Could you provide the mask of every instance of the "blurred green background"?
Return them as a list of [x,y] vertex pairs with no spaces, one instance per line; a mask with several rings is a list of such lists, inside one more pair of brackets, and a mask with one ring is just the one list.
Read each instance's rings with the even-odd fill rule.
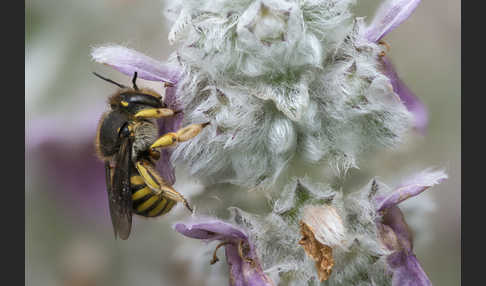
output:
[[[48,171],[45,151],[26,155],[26,285],[227,285],[225,261],[209,266],[210,254],[214,247],[184,238],[171,230],[171,224],[187,215],[180,206],[168,215],[155,220],[134,219],[134,230],[129,241],[114,241],[104,188],[92,190],[71,197],[58,177]],[[414,135],[398,150],[374,154],[357,170],[350,171],[346,185],[353,190],[363,185],[375,174],[391,185],[396,175],[403,176],[430,166],[444,167],[449,175],[449,179],[422,196],[412,199],[404,205],[405,216],[412,217],[417,208],[429,209],[424,215],[408,220],[416,235],[415,252],[434,285],[460,285],[461,195],[461,126],[461,61],[460,0],[430,0],[422,2],[410,18],[384,39],[392,46],[389,55],[402,79],[428,106],[430,118],[429,130],[426,136]],[[61,158],[81,161],[93,153],[83,154],[80,146],[85,143],[76,140],[82,133],[73,122],[96,122],[107,96],[114,91],[113,86],[103,83],[90,73],[96,71],[125,84],[130,79],[106,67],[90,62],[90,47],[108,43],[123,44],[163,61],[174,49],[167,44],[168,22],[163,16],[164,4],[158,0],[93,0],[77,1],[31,0],[26,2],[25,60],[26,66],[26,143],[33,136],[29,130],[46,117],[56,118],[57,129],[66,131],[66,139],[74,138],[71,143],[61,150],[49,150]],[[186,176],[183,168],[178,168],[178,179],[176,187],[190,199],[202,213],[227,215],[226,208],[232,205],[251,211],[263,213],[268,207],[261,193],[209,191],[201,195],[201,186]],[[356,15],[370,18],[381,1],[375,0],[357,1]],[[162,90],[156,84],[141,81],[139,85],[144,84]],[[79,166],[79,172],[73,175],[83,178],[84,170]],[[96,171],[103,169],[99,162]]]

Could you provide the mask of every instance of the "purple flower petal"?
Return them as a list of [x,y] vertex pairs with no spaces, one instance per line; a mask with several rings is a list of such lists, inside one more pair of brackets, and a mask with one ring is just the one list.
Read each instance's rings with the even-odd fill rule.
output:
[[[184,116],[182,110],[182,106],[177,100],[176,92],[177,92],[178,85],[176,85],[171,87],[167,87],[165,93],[164,102],[168,108],[179,112],[173,116],[159,120],[159,131],[161,136],[169,132],[174,132],[181,128],[182,122]],[[157,168],[161,174],[164,179],[172,186],[175,182],[175,171],[173,166],[170,161],[170,157],[172,153],[171,149],[166,148],[161,150],[161,157],[157,165]]]
[[[379,8],[372,22],[367,28],[364,33],[364,37],[371,42],[376,43],[388,33],[399,25],[410,16],[420,2],[420,0],[387,0]],[[383,57],[384,74],[390,79],[395,93],[398,94],[401,100],[414,117],[414,127],[423,134],[425,133],[428,122],[428,115],[427,110],[423,104],[408,88],[397,75],[390,61],[385,57]]]
[[170,185],[174,184],[176,180],[175,173],[175,169],[171,162],[170,163],[170,158],[172,151],[170,150],[165,149],[160,152],[161,156],[156,165],[156,168],[164,180],[166,182]]
[[210,240],[208,241],[217,240],[224,240],[231,241],[248,240],[247,235],[241,230],[228,223],[219,220],[213,219],[208,219],[206,220],[201,220],[191,223],[176,223],[174,226],[175,230],[184,235],[192,238]]
[[387,263],[392,273],[392,286],[419,286],[432,285],[426,274],[421,267],[416,257],[413,252],[413,239],[408,226],[400,209],[396,206],[392,206],[386,210],[382,222],[377,224],[379,230],[387,230],[385,231],[380,231],[383,242],[388,249],[394,251],[387,258]]
[[420,0],[388,0],[382,4],[377,11],[375,16],[371,23],[365,32],[365,37],[371,42],[376,43],[383,37],[399,25],[408,18],[418,5],[420,2]]
[[393,206],[388,208],[383,216],[381,223],[391,229],[396,239],[393,248],[389,248],[390,250],[399,251],[404,250],[411,253],[413,246],[413,240],[412,235],[401,211],[397,206]]
[[122,46],[114,45],[106,46],[95,48],[93,49],[91,54],[93,59],[97,62],[108,65],[129,76],[133,76],[134,72],[138,72],[138,77],[146,80],[166,82],[173,84],[177,83],[181,75],[181,71],[178,67],[165,64],[134,50]]
[[383,63],[384,71],[385,75],[389,78],[392,85],[395,93],[398,94],[401,100],[408,110],[408,111],[412,113],[414,120],[414,127],[423,134],[426,130],[428,123],[428,114],[427,110],[425,106],[403,82],[398,76],[390,60],[383,56]]
[[409,179],[403,184],[392,192],[386,196],[376,197],[377,209],[379,211],[383,211],[386,209],[396,205],[409,198],[415,196],[419,194],[425,190],[439,183],[447,178],[447,175],[442,171],[436,171],[426,170]]
[[388,264],[393,272],[392,282],[392,286],[431,286],[432,284],[423,270],[416,257],[413,253],[407,253],[402,251],[391,254],[387,259]]
[[[269,286],[274,284],[263,272],[253,246],[244,231],[228,223],[215,219],[200,219],[190,223],[176,223],[173,228],[180,233],[188,237],[209,241],[218,240],[225,243],[225,250],[227,261],[230,266],[230,285],[235,286]],[[246,257],[241,257],[239,249],[240,245],[245,245],[249,248],[244,255]]]
[[419,286],[432,285],[430,281],[420,265],[416,257],[413,252],[413,239],[408,226],[400,209],[396,206],[392,206],[386,210],[381,223],[377,223],[383,241],[386,247],[393,252],[386,258],[388,266],[392,273],[392,286]]
[[408,198],[415,196],[446,179],[447,175],[442,171],[426,170],[406,180],[396,189],[388,195],[375,198],[378,211],[382,213],[382,219],[376,223],[383,244],[392,252],[387,258],[388,265],[393,274],[392,281],[392,286],[421,286],[432,285],[419,263],[413,252],[413,238],[408,226],[401,211],[397,205]]

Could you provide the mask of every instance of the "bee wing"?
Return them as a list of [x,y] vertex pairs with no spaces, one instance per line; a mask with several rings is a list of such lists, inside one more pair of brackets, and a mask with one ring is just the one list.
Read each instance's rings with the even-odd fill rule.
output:
[[114,158],[115,162],[115,166],[113,170],[107,165],[107,185],[110,213],[114,230],[115,236],[125,240],[129,237],[131,231],[132,217],[132,205],[130,184],[131,154],[132,140],[129,138],[123,138],[118,154]]

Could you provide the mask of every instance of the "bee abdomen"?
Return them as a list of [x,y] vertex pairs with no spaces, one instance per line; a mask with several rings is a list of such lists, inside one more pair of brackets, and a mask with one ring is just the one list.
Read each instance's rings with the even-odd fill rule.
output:
[[133,212],[136,214],[147,217],[154,217],[162,215],[170,211],[176,203],[175,201],[168,199],[161,195],[154,194],[152,190],[145,184],[141,176],[132,176],[130,181],[131,181],[132,198]]

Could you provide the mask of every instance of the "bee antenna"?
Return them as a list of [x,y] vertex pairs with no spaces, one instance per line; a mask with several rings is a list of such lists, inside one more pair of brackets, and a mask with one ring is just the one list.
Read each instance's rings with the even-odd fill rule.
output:
[[110,79],[104,77],[100,75],[95,72],[93,72],[93,74],[101,79],[116,85],[121,88],[125,88],[127,87],[114,81]]
[[138,73],[136,72],[135,72],[132,80],[133,86],[133,87],[135,90],[139,90],[137,84],[136,86],[136,81]]

